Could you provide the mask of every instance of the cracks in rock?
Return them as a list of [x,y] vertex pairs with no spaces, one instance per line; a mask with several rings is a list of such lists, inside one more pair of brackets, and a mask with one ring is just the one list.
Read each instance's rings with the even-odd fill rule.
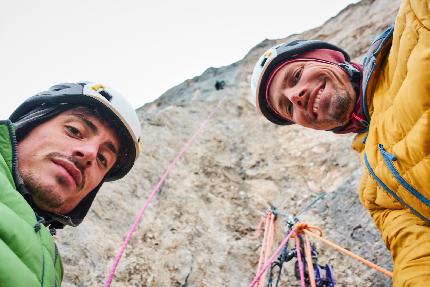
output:
[[187,287],[188,285],[188,281],[191,274],[193,270],[193,267],[191,263],[190,269],[185,278],[184,283],[183,283],[179,286],[183,287]]
[[360,229],[362,229],[362,225],[360,224],[358,225],[354,227],[353,227],[352,231],[350,235],[352,239],[359,241],[363,241],[362,238],[358,238],[361,237],[363,237],[362,234],[361,234],[357,236],[356,231],[360,232]]

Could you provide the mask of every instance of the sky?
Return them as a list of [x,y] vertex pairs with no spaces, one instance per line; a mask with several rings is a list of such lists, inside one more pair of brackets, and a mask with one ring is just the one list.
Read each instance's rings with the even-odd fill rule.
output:
[[349,4],[359,0],[303,0],[299,1],[285,0],[254,1],[250,0],[184,0],[180,1],[166,0],[151,1],[139,0],[41,0],[34,1],[22,0],[0,0],[0,119],[6,119],[15,108],[27,98],[57,83],[84,81],[100,82],[121,92],[135,108],[156,99],[169,89],[185,80],[201,74],[208,68],[226,66],[243,58],[249,50],[265,39],[278,39],[319,26]]

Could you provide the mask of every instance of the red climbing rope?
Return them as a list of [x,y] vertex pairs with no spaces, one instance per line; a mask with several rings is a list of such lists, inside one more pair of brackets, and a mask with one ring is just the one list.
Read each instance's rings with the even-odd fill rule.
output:
[[174,159],[169,165],[152,191],[145,202],[144,205],[138,214],[125,239],[116,257],[112,266],[108,277],[106,281],[104,286],[108,287],[111,285],[116,269],[123,254],[132,236],[141,220],[146,209],[157,193],[159,192],[160,188],[168,176],[175,167],[178,161],[189,148],[199,134],[204,131],[206,126],[209,121],[215,114],[220,107],[225,98],[222,98],[206,119],[194,133],[184,145],[180,151]]

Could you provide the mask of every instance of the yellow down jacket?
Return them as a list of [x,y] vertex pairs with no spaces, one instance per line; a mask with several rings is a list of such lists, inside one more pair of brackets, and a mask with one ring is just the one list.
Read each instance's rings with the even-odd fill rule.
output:
[[361,158],[365,168],[359,187],[359,194],[361,202],[369,211],[381,233],[386,245],[393,255],[394,267],[393,286],[430,286],[430,29],[430,0],[405,0],[400,8],[394,27],[387,30],[376,38],[364,60],[363,88],[364,110],[370,123],[367,135],[357,137],[353,146],[361,152]]

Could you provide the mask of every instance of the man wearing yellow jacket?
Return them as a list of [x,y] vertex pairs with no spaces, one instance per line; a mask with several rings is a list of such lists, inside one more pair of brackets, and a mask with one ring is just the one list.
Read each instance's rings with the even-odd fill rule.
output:
[[430,72],[430,2],[421,0],[405,0],[400,9],[394,27],[388,29],[375,39],[365,57],[362,66],[350,61],[348,54],[340,48],[325,42],[316,40],[295,41],[275,46],[264,53],[257,62],[252,75],[251,85],[259,111],[272,122],[280,125],[299,124],[306,127],[338,133],[358,133],[352,145],[360,154],[365,170],[359,186],[360,201],[369,211],[393,257],[394,265],[393,286],[430,286]]

